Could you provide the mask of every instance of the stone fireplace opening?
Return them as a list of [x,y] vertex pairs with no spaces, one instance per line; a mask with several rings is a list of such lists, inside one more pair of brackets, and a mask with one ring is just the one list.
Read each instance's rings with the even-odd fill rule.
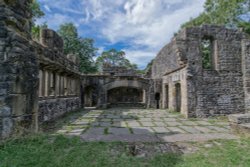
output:
[[115,88],[108,90],[108,103],[111,104],[134,104],[143,103],[143,92],[145,92],[141,89],[132,87],[118,87],[116,88]]

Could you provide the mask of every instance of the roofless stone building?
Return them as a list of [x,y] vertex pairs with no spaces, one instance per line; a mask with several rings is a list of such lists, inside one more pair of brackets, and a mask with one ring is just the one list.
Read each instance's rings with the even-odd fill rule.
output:
[[54,31],[47,29],[41,31],[40,42],[31,40],[31,14],[29,8],[30,0],[0,0],[0,134],[1,138],[6,138],[13,134],[23,133],[38,130],[41,123],[55,119],[64,114],[85,107],[98,107],[103,108],[116,106],[125,107],[133,107],[160,108],[178,111],[188,117],[204,117],[248,112],[250,108],[250,40],[245,34],[238,30],[227,29],[220,26],[206,26],[182,29],[157,55],[149,72],[144,76],[136,74],[135,71],[118,68],[103,69],[102,75],[84,75],[79,72],[79,60],[73,55],[63,55],[63,41]]

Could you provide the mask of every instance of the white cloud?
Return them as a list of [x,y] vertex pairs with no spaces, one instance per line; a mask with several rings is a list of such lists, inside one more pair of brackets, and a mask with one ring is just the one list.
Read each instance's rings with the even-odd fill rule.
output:
[[[153,58],[164,45],[169,42],[172,37],[174,32],[177,32],[181,25],[187,21],[192,17],[195,17],[203,11],[203,5],[206,0],[127,0],[66,0],[62,1],[56,0],[39,0],[43,5],[47,5],[46,10],[51,9],[52,12],[44,19],[48,22],[49,26],[53,28],[57,27],[64,22],[74,22],[80,29],[83,25],[89,27],[89,30],[78,30],[81,32],[90,32],[98,36],[102,36],[101,38],[109,42],[115,46],[118,43],[125,43],[129,47],[124,48],[127,56],[132,62],[142,65],[146,65],[149,60]],[[61,11],[61,13],[56,13],[50,14],[55,11]],[[102,51],[104,49],[105,45],[104,46],[100,46]]]
[[44,5],[44,9],[45,7],[46,11],[51,12],[51,10],[49,6],[48,5]]
[[[114,44],[118,42],[129,41],[131,48],[126,50],[127,55],[131,61],[135,62],[141,66],[147,62],[151,59],[155,57],[158,52],[165,44],[169,42],[175,32],[177,32],[181,25],[190,19],[190,17],[194,17],[203,11],[203,4],[205,0],[191,0],[187,2],[184,0],[179,0],[175,1],[169,0],[129,0],[123,4],[124,12],[110,13],[110,18],[107,23],[102,29],[102,34]],[[141,46],[139,47],[143,49],[135,50],[136,46]]]
[[[165,0],[130,0],[124,4],[124,9],[127,10],[123,13],[116,13],[112,15],[109,21],[106,25],[102,30],[103,35],[107,37],[110,41],[114,43],[122,41],[127,38],[128,39],[133,39],[130,44],[141,45],[148,47],[158,47],[169,40],[173,34],[175,32],[179,29],[180,25],[186,21],[191,17],[195,17],[203,10],[202,6],[203,4],[201,0],[192,0],[188,4],[183,0],[183,5],[185,5],[174,8],[171,7],[175,4],[171,1]],[[181,5],[182,3],[175,3]]]
[[77,27],[79,27],[79,23],[73,18],[67,15],[59,14],[60,13],[56,13],[49,15],[45,18],[40,19],[35,23],[40,24],[42,24],[46,22],[48,24],[49,28],[51,28],[55,30],[57,30],[61,24],[63,24],[67,22],[72,22]]
[[155,55],[155,52],[154,51],[144,50],[136,50],[130,49],[126,50],[125,48],[126,57],[131,61],[129,62],[135,63],[139,66],[137,67],[144,69],[148,62],[150,62]]

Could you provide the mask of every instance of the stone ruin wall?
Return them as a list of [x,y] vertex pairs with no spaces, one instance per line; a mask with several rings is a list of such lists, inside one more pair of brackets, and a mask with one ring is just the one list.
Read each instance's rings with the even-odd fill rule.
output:
[[76,64],[80,61],[73,55],[69,55],[65,56],[63,53],[63,41],[53,30],[45,29],[41,31],[40,38],[40,43],[37,44],[37,54],[39,61],[39,94],[38,92],[39,99],[38,106],[39,104],[38,113],[38,121],[41,123],[45,121],[53,120],[61,116],[67,112],[73,111],[80,108],[80,81],[79,64]]
[[[213,26],[207,26],[183,29],[180,33],[175,36],[169,44],[160,51],[153,64],[150,77],[135,76],[132,70],[128,73],[118,69],[117,74],[109,74],[94,76],[86,76],[79,73],[79,66],[77,58],[73,55],[64,56],[63,51],[63,41],[54,31],[46,29],[41,32],[40,42],[32,41],[30,32],[31,28],[31,16],[28,7],[31,0],[17,0],[11,1],[5,0],[0,2],[0,135],[2,139],[14,134],[37,131],[41,123],[48,121],[53,120],[66,113],[80,108],[84,106],[85,87],[94,86],[96,90],[96,107],[107,107],[108,103],[108,96],[107,92],[112,89],[122,87],[132,87],[144,90],[143,100],[149,109],[150,107],[157,108],[157,103],[156,96],[159,92],[159,107],[173,109],[177,109],[176,98],[176,84],[181,84],[181,102],[180,111],[188,117],[203,117],[223,114],[241,113],[250,110],[250,40],[242,33],[236,30],[230,30],[223,27]],[[209,70],[202,69],[201,42],[204,36],[208,36],[213,38],[213,58],[214,64],[213,69]]]
[[[94,100],[96,105],[95,106],[99,108],[105,108],[109,106],[110,106],[108,99],[108,92],[113,89],[117,89],[119,92],[119,88],[127,87],[128,88],[135,88],[143,91],[143,106],[147,106],[150,102],[149,95],[150,94],[149,90],[150,86],[150,79],[146,79],[139,76],[131,76],[131,73],[127,73],[129,74],[119,72],[115,73],[112,70],[112,75],[106,73],[102,75],[92,75],[82,76],[81,82],[82,88],[83,100],[84,106],[91,107],[93,107],[90,102]],[[94,95],[95,99],[89,95],[89,92],[90,88]],[[111,98],[115,98],[117,97],[113,97]]]
[[[161,49],[161,50],[156,57],[153,63],[150,77],[152,78],[154,87],[152,93],[151,98],[154,102],[153,106],[155,106],[155,97],[154,97],[156,93],[160,93],[160,107],[165,109],[167,108],[171,110],[176,110],[174,98],[173,96],[175,91],[175,87],[174,87],[176,83],[182,83],[182,88],[183,94],[185,94],[186,86],[186,78],[181,77],[187,72],[184,70],[181,71],[182,74],[180,76],[180,72],[174,73],[177,71],[182,68],[186,66],[187,60],[185,53],[184,55],[186,48],[185,42],[183,39],[183,34],[182,32],[178,34],[171,40],[171,42]],[[182,102],[186,101],[185,96],[182,96]],[[185,107],[183,105],[183,111],[185,110],[186,111]],[[186,115],[185,111],[182,113]],[[166,76],[168,74],[171,76]],[[165,88],[167,87],[168,89]]]
[[[172,111],[177,111],[182,113],[185,117],[189,117],[188,110],[187,85],[187,71],[186,66],[185,68],[181,68],[180,70],[172,72],[163,77],[162,90],[162,108],[171,110]],[[178,106],[176,99],[175,99],[177,95],[176,91],[176,85],[179,84],[181,85],[181,97],[180,102],[181,100],[181,105],[180,105],[178,110],[177,106]]]
[[38,130],[40,124],[45,121],[51,120],[67,112],[80,108],[80,104],[79,89],[80,85],[77,61],[72,55],[67,56],[63,55],[63,41],[56,33],[50,30],[44,30],[41,34],[41,42],[36,42],[31,39],[31,14],[29,8],[29,4],[32,0],[17,0],[11,1],[5,0],[0,2],[0,138],[6,138],[14,134],[22,134],[28,132],[33,132]]
[[35,50],[32,44],[30,31],[31,25],[30,21],[31,15],[28,8],[29,1],[2,1],[0,3],[0,136],[4,138],[13,133],[21,133],[25,130],[30,131],[37,129],[36,119],[37,95],[37,91],[39,83],[38,80],[38,61],[35,54]]
[[242,39],[242,62],[243,80],[244,88],[245,104],[245,108],[246,112],[250,113],[250,39],[245,37],[243,41]]
[[[169,107],[171,110],[176,108],[173,98],[175,98],[175,89],[172,85],[179,83],[181,84],[182,100],[181,112],[188,117],[205,117],[209,116],[222,115],[245,112],[245,107],[249,106],[249,95],[247,91],[249,84],[248,64],[249,60],[249,39],[241,32],[237,30],[227,29],[221,26],[204,26],[199,27],[183,29],[158,55],[152,67],[152,76],[157,76],[157,78],[163,78],[162,90],[162,107],[164,108]],[[204,37],[210,37],[213,41],[212,57],[213,61],[212,69],[204,69],[202,66],[202,62],[201,43]],[[165,85],[168,85],[168,104],[167,102]]]
[[[188,84],[188,100],[189,113],[192,117],[194,115],[199,117],[231,114],[244,112],[244,93],[243,88],[242,65],[242,47],[241,43],[243,38],[243,34],[237,30],[227,29],[220,26],[204,26],[202,27],[192,28],[186,29],[187,52],[188,62],[187,71],[189,75]],[[211,37],[213,45],[212,54],[213,64],[212,69],[207,70],[202,68],[202,63],[201,42],[204,37]]]

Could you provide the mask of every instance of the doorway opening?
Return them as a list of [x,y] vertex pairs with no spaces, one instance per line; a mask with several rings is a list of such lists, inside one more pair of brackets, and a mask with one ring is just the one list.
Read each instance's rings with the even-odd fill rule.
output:
[[87,86],[86,88],[85,86],[84,93],[84,107],[96,107],[97,103],[98,93],[97,95],[97,90],[95,86]]
[[160,93],[156,92],[158,93],[155,93],[156,107],[158,109],[161,107],[159,106],[160,100]]
[[177,112],[181,112],[181,85],[182,84],[178,83],[176,84],[175,85],[175,96],[176,94],[175,101],[175,106],[176,104],[175,109]]

